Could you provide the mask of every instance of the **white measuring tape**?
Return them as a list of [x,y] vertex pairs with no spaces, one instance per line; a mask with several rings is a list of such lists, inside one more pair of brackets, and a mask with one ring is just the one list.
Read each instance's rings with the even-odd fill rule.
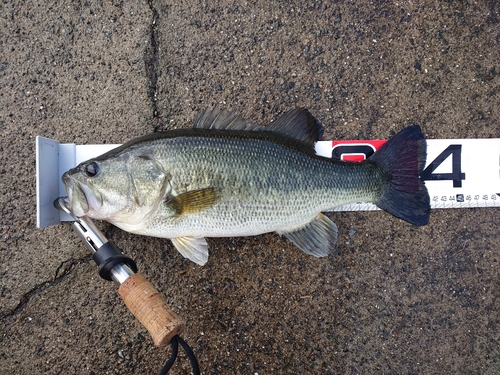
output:
[[[421,177],[427,186],[431,201],[431,208],[500,207],[500,139],[442,139],[440,140],[427,140],[427,163]],[[53,200],[67,194],[60,178],[63,173],[81,162],[100,155],[120,145],[86,145],[62,144],[52,139],[36,136],[37,226],[40,228],[57,224],[61,221],[72,221],[70,216],[54,208]],[[366,159],[387,141],[381,140],[358,140],[354,141],[320,141],[316,143],[316,151],[318,155],[342,160],[359,161]],[[337,207],[334,211],[358,211],[379,209],[373,204],[360,202]]]

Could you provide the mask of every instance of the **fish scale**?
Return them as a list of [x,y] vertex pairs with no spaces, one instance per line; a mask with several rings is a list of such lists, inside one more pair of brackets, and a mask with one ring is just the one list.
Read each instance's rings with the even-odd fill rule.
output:
[[64,174],[63,179],[68,195],[68,207],[78,216],[85,215],[95,219],[106,220],[127,231],[150,236],[169,238],[182,255],[202,265],[208,260],[207,237],[250,236],[274,231],[285,236],[306,253],[319,257],[328,255],[334,247],[338,231],[336,225],[322,213],[343,204],[360,201],[371,202],[397,216],[417,225],[424,225],[428,222],[430,208],[427,190],[418,177],[425,164],[426,146],[419,127],[415,126],[404,129],[390,140],[371,158],[361,163],[349,163],[316,156],[314,152],[314,142],[318,140],[321,132],[316,120],[307,110],[298,108],[284,114],[266,128],[255,127],[237,115],[217,109],[205,111],[196,121],[193,129],[182,129],[148,135],[131,141],[98,157],[82,163]]
[[[360,164],[340,164],[325,158],[319,158],[288,149],[278,144],[258,139],[240,139],[236,133],[219,138],[196,136],[183,139],[169,138],[150,146],[151,157],[161,162],[163,168],[172,174],[172,188],[179,194],[192,190],[214,187],[221,190],[221,198],[210,208],[182,218],[174,217],[165,206],[145,229],[144,234],[162,237],[195,236],[223,237],[228,236],[246,236],[298,227],[308,222],[320,212],[330,209],[346,202],[361,200],[374,201],[380,189],[378,179],[374,177],[374,165],[370,163]],[[137,152],[133,148],[128,152]]]

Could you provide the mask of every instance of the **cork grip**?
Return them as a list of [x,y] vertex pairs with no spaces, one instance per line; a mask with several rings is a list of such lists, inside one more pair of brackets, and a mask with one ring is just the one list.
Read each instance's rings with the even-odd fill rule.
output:
[[162,296],[150,282],[141,273],[136,273],[125,280],[120,286],[118,292],[120,296],[134,316],[140,321],[149,332],[156,346],[160,347],[168,344],[172,337],[182,332],[185,327],[185,322],[170,310]]

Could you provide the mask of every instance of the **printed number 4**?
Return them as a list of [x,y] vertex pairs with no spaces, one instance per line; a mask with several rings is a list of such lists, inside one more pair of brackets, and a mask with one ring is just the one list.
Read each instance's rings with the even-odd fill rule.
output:
[[[461,157],[462,145],[450,145],[427,166],[423,171],[420,177],[423,181],[430,180],[453,180],[453,187],[462,187],[462,180],[465,180],[465,173],[462,173],[461,168]],[[452,156],[452,173],[433,173],[451,154]]]

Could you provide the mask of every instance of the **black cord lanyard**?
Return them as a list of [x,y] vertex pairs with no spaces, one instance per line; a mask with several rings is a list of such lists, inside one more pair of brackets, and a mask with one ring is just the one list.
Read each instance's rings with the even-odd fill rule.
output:
[[172,353],[170,357],[161,371],[159,375],[166,375],[171,368],[175,361],[177,357],[178,351],[178,344],[180,344],[186,353],[191,364],[193,371],[193,375],[200,375],[200,371],[198,363],[193,351],[189,345],[180,337],[177,335],[172,338],[170,342],[172,347]]

